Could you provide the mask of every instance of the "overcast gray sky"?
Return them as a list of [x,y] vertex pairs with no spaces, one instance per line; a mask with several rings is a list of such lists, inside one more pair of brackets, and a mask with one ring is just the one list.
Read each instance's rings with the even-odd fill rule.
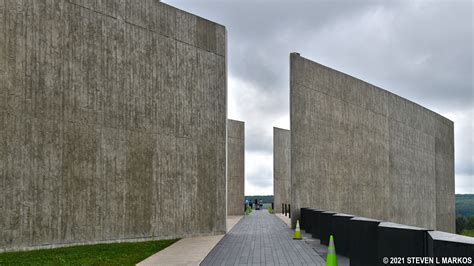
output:
[[163,0],[167,3],[226,26],[228,34],[228,117],[246,122],[246,195],[273,194],[273,180],[272,135],[274,126],[289,129],[289,52],[298,52],[305,57],[371,83],[424,106],[454,121],[455,125],[455,147],[456,193],[474,193],[474,127],[473,18],[474,8],[471,0],[411,1],[364,1],[334,0],[316,1],[246,0],[242,1],[208,0]]

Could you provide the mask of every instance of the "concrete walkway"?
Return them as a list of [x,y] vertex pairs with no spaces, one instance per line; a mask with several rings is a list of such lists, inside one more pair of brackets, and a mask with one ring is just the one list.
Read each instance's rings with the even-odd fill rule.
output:
[[325,265],[324,259],[312,248],[304,241],[292,240],[293,232],[288,225],[275,215],[269,214],[267,210],[254,211],[250,216],[245,216],[218,244],[209,254],[200,265]]
[[[206,256],[225,235],[216,235],[214,236],[209,236],[186,238],[180,240],[163,250],[151,256],[136,265],[143,266],[168,265],[172,266],[177,265],[199,265]],[[228,232],[238,223],[242,216],[227,216],[227,230]]]
[[279,218],[286,224],[289,226],[287,227],[291,227],[291,219],[287,216],[283,215],[285,214],[279,213],[274,214]]

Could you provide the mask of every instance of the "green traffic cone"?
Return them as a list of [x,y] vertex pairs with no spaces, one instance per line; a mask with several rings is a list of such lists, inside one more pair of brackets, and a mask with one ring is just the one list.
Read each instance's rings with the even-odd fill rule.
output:
[[338,265],[336,251],[334,243],[333,235],[330,235],[330,240],[328,249],[328,253],[326,259],[326,266],[336,266]]
[[295,231],[295,233],[293,239],[297,240],[301,240],[302,239],[301,234],[299,222],[299,220],[297,220]]

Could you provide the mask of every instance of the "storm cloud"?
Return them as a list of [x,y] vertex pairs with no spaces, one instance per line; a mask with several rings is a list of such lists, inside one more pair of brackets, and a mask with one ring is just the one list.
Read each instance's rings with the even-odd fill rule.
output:
[[455,129],[456,193],[474,193],[474,133],[473,12],[473,2],[468,0],[452,1],[351,1],[347,0],[303,1],[255,1],[165,0],[164,2],[206,18],[226,26],[228,34],[228,86],[229,92],[228,117],[246,122],[246,194],[273,194],[272,138],[273,126],[289,129],[289,53],[298,52],[304,57],[364,80],[424,106],[454,121]]

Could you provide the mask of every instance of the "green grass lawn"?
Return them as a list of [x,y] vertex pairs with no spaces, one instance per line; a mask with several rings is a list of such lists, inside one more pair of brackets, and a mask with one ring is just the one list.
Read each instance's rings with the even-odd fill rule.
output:
[[474,237],[474,229],[470,229],[470,230],[468,229],[466,229],[462,231],[461,234],[467,236]]
[[0,265],[90,265],[134,265],[155,253],[163,249],[177,241],[177,240],[168,240],[126,243],[100,244],[40,250],[20,252],[0,253]]

